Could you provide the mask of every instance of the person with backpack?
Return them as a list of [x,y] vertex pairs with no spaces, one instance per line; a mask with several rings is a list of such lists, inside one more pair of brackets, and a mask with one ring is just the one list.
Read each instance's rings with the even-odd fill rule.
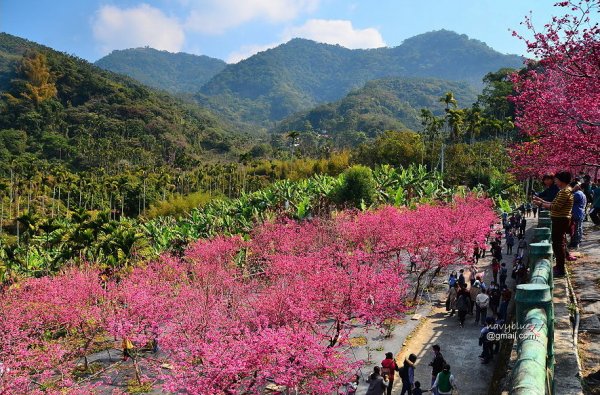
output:
[[366,395],[384,395],[385,391],[389,384],[388,377],[384,376],[382,377],[380,373],[381,371],[380,366],[375,366],[372,373],[367,380],[369,386],[367,390]]
[[453,389],[458,389],[457,384],[455,377],[450,373],[450,364],[445,364],[442,371],[437,375],[435,380],[432,386],[431,391],[433,392],[434,389],[437,389],[437,394],[443,395],[447,395],[452,394]]
[[387,352],[385,355],[385,359],[381,363],[382,368],[380,373],[384,376],[388,376],[389,380],[389,384],[387,388],[387,395],[391,395],[392,390],[395,377],[395,373],[398,369],[397,365],[392,352]]
[[[407,394],[410,395],[412,394],[412,389],[414,385],[414,374],[415,364],[417,360],[417,356],[414,354],[410,354],[408,358],[404,361],[403,365],[399,370],[402,381],[401,395]],[[391,393],[391,389],[388,389],[388,395],[392,394]]]
[[438,395],[437,389],[433,385],[435,382],[438,374],[443,371],[443,369],[446,364],[446,362],[441,352],[440,346],[436,344],[432,346],[432,351],[433,349],[434,356],[433,360],[429,364],[429,366],[432,367],[432,378],[431,382],[432,388],[431,390],[433,395]]
[[466,284],[463,284],[457,294],[456,308],[458,312],[459,324],[461,328],[464,327],[464,322],[467,314],[470,308],[470,294],[467,290]]

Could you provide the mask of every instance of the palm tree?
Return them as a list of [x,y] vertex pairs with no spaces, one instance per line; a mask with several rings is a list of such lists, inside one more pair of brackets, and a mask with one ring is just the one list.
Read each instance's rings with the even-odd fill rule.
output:
[[[450,110],[450,107],[457,108],[458,103],[454,96],[452,92],[448,92],[438,100],[446,105],[445,110],[447,114]],[[445,152],[445,142],[448,131],[446,127],[446,132],[444,137],[442,141],[441,156],[441,173],[444,174]]]
[[290,131],[287,135],[287,136],[291,141],[290,140],[290,145],[291,155],[293,159],[294,153],[294,148],[297,143],[298,137],[299,139],[300,133],[297,131]]

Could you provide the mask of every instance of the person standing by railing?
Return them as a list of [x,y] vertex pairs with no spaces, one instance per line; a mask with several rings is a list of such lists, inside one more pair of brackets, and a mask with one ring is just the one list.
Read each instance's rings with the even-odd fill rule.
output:
[[573,209],[573,195],[569,184],[571,181],[571,173],[565,171],[561,171],[555,175],[555,183],[559,190],[558,193],[553,201],[547,201],[537,196],[534,197],[534,203],[540,207],[550,209],[550,214],[552,222],[552,231],[551,235],[553,250],[556,260],[556,266],[554,269],[554,277],[562,277],[565,273],[566,249],[566,234],[569,229],[572,207]]

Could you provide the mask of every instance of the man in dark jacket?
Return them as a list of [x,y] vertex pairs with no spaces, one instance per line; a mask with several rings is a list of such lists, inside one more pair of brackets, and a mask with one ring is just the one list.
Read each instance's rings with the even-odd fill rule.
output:
[[558,193],[559,189],[557,185],[555,185],[554,180],[554,174],[547,174],[543,176],[542,181],[546,189],[542,192],[537,195],[539,198],[548,202],[552,202]]
[[387,376],[382,377],[380,373],[381,371],[379,366],[375,366],[373,373],[369,377],[367,381],[369,382],[369,386],[366,395],[384,395],[384,393],[389,384],[389,381]]
[[[441,352],[440,346],[436,344],[432,347],[434,354],[434,359],[429,364],[432,368],[432,377],[431,386],[435,382],[437,375],[442,371],[444,366],[446,362]],[[433,389],[431,394],[438,395],[437,390]]]

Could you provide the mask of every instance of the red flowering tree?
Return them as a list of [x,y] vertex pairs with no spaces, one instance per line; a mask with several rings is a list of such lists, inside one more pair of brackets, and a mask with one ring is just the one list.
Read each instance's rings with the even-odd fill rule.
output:
[[525,142],[514,147],[512,151],[514,172],[521,177],[525,177],[566,168],[576,171],[600,168],[600,81],[600,28],[598,21],[600,0],[561,1],[554,6],[566,10],[566,15],[553,18],[541,31],[537,31],[530,17],[525,20],[525,26],[534,34],[530,40],[515,32],[514,34],[525,41],[529,51],[539,62],[527,70],[513,75],[516,93],[512,99],[516,107],[516,125],[524,136]]
[[33,394],[62,393],[60,388],[70,388],[74,386],[72,375],[77,363],[88,354],[96,336],[103,331],[102,315],[105,310],[103,306],[104,291],[98,281],[97,273],[88,269],[74,269],[58,276],[27,280],[14,286],[2,294],[0,300],[0,362],[4,371],[0,378],[0,394]]
[[[428,271],[461,261],[472,252],[473,241],[481,241],[493,218],[490,201],[467,198],[445,205],[430,205],[411,210],[386,207],[374,212],[342,214],[336,218],[297,222],[269,223],[257,228],[248,241],[233,236],[200,241],[190,247],[182,258],[167,256],[134,269],[131,273],[103,282],[90,269],[74,269],[60,276],[26,281],[4,292],[0,301],[0,360],[6,370],[0,379],[0,393],[35,393],[52,386],[47,392],[73,393],[91,391],[91,384],[76,382],[73,372],[77,364],[89,351],[95,337],[106,333],[132,344],[130,352],[138,382],[147,374],[162,378],[166,391],[200,394],[261,394],[269,382],[308,394],[321,394],[334,392],[358,366],[345,351],[352,325],[359,323],[378,326],[404,313],[408,288],[405,256],[417,257],[418,272]],[[149,355],[147,351],[157,341],[163,353]],[[162,368],[166,362],[171,367],[166,373]]]

